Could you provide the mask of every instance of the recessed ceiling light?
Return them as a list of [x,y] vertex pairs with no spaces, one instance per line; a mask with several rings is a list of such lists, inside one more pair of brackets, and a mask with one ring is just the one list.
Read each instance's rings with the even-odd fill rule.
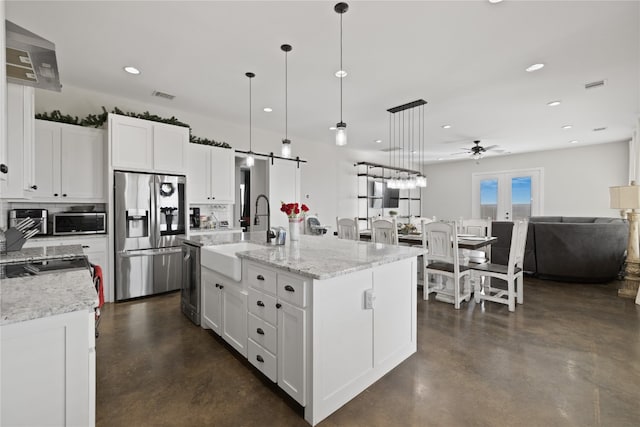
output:
[[381,139],[377,139],[376,141],[375,139],[375,143],[379,143],[377,144],[382,143],[382,140]]
[[489,3],[496,4],[501,2],[504,0],[489,0]]
[[561,104],[561,101],[557,100],[556,101],[552,101],[546,104],[549,106],[554,107],[552,106],[557,106]]
[[533,72],[542,69],[545,65],[542,63],[535,63],[526,68],[527,73],[528,72]]
[[444,160],[444,158],[439,158],[436,160],[440,161]]
[[269,107],[265,107],[264,109],[263,107],[263,111],[268,113],[273,111],[273,109]]
[[440,126],[444,129],[450,129],[451,127],[451,125],[447,124]]
[[348,73],[347,72],[343,70],[340,70],[335,73],[335,75],[336,77],[341,78],[346,77]]
[[334,131],[336,130],[336,127],[335,126],[331,126],[330,128],[329,126],[329,130]]
[[132,66],[126,66],[125,68],[124,66],[124,71],[125,71],[130,74],[136,75],[140,74],[140,70]]
[[575,144],[578,143],[578,140],[573,140],[568,142],[571,144]]
[[572,129],[572,125],[565,125],[561,127],[565,130]]

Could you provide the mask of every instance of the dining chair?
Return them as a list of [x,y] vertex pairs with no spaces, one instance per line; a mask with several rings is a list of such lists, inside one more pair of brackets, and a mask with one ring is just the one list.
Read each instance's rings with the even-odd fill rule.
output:
[[420,233],[424,232],[423,231],[423,224],[429,223],[434,221],[436,220],[431,218],[425,217],[411,217],[409,223],[415,226],[417,231]]
[[[452,298],[455,309],[459,309],[463,300],[469,301],[471,296],[470,275],[469,266],[461,265],[459,261],[458,240],[456,231],[458,224],[454,221],[440,221],[424,224],[423,247],[427,250],[424,255],[424,272],[423,299],[427,300],[430,293],[437,292],[438,296],[443,295]],[[430,275],[440,275],[446,281],[438,283],[430,280]],[[447,286],[447,282],[453,286]]]
[[[476,236],[486,237],[491,236],[492,219],[462,219],[459,224],[461,233]],[[463,250],[464,256],[469,258],[470,262],[479,263],[490,262],[491,256],[491,246],[489,245],[479,250]]]
[[[509,256],[507,265],[489,263],[472,266],[472,271],[474,286],[474,298],[477,303],[484,300],[500,303],[507,304],[511,312],[515,311],[515,303],[523,304],[523,267],[524,251],[526,242],[528,226],[528,221],[515,221],[513,228]],[[506,281],[507,285],[507,289],[498,288],[491,285],[491,281],[481,280],[484,278],[496,278]]]
[[336,217],[337,228],[338,238],[344,239],[355,240],[359,240],[360,237],[359,232],[359,225],[357,217],[353,218],[342,218]]
[[376,219],[372,220],[371,225],[372,230],[371,233],[371,238],[373,243],[381,243],[393,245],[398,245],[398,235],[397,224],[395,218],[389,219]]

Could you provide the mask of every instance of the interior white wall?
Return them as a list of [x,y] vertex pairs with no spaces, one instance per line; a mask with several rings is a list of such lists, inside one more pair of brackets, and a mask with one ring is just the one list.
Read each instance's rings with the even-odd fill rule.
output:
[[626,185],[628,174],[628,142],[617,142],[556,150],[482,158],[478,164],[469,159],[453,162],[440,163],[426,166],[426,174],[428,178],[428,186],[423,193],[423,215],[430,217],[434,215],[441,219],[454,219],[471,216],[472,173],[495,172],[539,167],[544,169],[543,198],[543,215],[586,216],[598,216],[617,217],[618,212],[609,208],[609,186]]

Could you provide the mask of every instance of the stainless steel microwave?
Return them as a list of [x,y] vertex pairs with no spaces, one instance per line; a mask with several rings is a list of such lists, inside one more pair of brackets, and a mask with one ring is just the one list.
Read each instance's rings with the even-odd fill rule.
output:
[[88,234],[102,234],[106,233],[107,227],[106,212],[100,212],[79,213],[73,212],[65,212],[63,213],[56,213],[52,215],[52,235],[59,235]]

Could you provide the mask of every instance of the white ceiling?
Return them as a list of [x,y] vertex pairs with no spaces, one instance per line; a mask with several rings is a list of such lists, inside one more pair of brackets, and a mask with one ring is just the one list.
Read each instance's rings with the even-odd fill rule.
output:
[[[420,98],[426,99],[425,116],[426,161],[448,158],[477,139],[511,153],[629,140],[640,112],[640,3],[636,1],[506,1],[496,4],[479,1],[349,1],[350,9],[344,16],[344,67],[349,73],[344,82],[344,120],[348,125],[350,148],[376,151],[389,145],[389,108]],[[146,102],[152,114],[154,105],[169,106],[248,126],[248,70],[257,73],[253,83],[253,126],[284,134],[284,55],[279,46],[285,42],[294,46],[289,58],[289,136],[295,147],[296,139],[331,145],[334,137],[328,128],[339,121],[339,79],[333,75],[339,68],[339,15],[333,11],[334,1],[144,1],[140,2],[90,1],[6,1],[6,18],[55,43],[62,83]],[[132,77],[121,70],[125,65],[136,65],[143,73]],[[526,66],[540,61],[547,65],[536,73],[525,73]],[[150,96],[154,89],[177,96],[171,101]],[[585,83],[605,79],[606,86],[585,91]],[[563,102],[555,108],[545,105],[555,99]],[[227,141],[235,146],[244,147],[244,141]],[[274,108],[272,114],[261,111],[266,106]],[[560,128],[567,124],[574,126],[569,131]]]

